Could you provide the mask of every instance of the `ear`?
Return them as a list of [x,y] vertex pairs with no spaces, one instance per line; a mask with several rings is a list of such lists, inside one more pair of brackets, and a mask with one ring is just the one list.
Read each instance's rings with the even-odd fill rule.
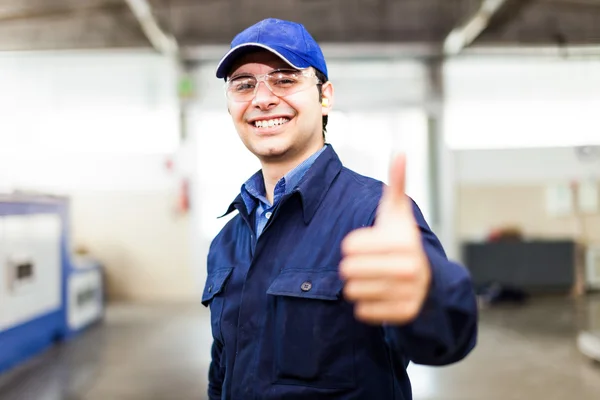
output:
[[332,82],[327,82],[322,85],[322,104],[321,102],[322,109],[322,115],[328,115],[331,111],[333,107],[334,101],[334,88]]

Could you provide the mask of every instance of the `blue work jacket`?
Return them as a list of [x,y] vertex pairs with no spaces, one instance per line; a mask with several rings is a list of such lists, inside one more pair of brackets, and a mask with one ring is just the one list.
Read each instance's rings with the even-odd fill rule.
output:
[[286,399],[309,400],[331,399],[342,400],[412,400],[410,381],[406,369],[410,362],[427,365],[447,365],[463,359],[475,346],[477,334],[477,307],[469,275],[465,268],[448,260],[439,241],[431,231],[414,201],[414,213],[422,235],[422,242],[430,263],[432,280],[429,294],[419,316],[409,324],[396,326],[367,324],[355,319],[352,304],[344,299],[338,268],[341,258],[340,243],[351,230],[372,225],[384,183],[360,175],[344,167],[330,144],[326,147],[296,187],[279,201],[258,240],[255,233],[253,215],[249,214],[240,194],[226,212],[239,211],[213,240],[209,249],[207,279],[201,302],[210,308],[213,340],[208,392],[210,400],[277,400]]

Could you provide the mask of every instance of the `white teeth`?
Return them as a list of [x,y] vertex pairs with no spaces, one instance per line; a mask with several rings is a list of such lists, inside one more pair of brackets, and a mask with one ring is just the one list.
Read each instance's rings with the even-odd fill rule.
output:
[[266,127],[272,127],[277,125],[281,125],[289,121],[289,119],[287,118],[279,118],[277,119],[265,120],[255,121],[254,123],[255,127],[261,128]]

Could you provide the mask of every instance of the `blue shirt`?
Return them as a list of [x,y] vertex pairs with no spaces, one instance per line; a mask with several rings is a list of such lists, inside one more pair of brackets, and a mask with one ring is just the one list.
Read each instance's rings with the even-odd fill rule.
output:
[[477,308],[470,278],[466,268],[448,260],[440,243],[425,221],[417,205],[413,201],[413,209],[431,269],[431,287],[421,312],[413,322],[403,325],[372,325],[363,323],[354,318],[353,305],[344,299],[338,268],[341,257],[340,242],[352,230],[373,224],[383,186],[381,182],[360,175],[343,167],[331,145],[327,145],[292,191],[282,195],[258,240],[247,207],[240,193],[226,212],[238,211],[211,243],[208,258],[207,280],[202,296],[203,305],[210,306],[213,341],[209,374],[208,399],[238,400],[313,399],[360,400],[412,400],[411,387],[406,368],[410,362],[428,365],[447,365],[463,359],[475,346],[477,335]]
[[273,210],[277,205],[282,196],[288,194],[293,190],[316,159],[326,148],[324,145],[322,148],[285,175],[285,176],[278,181],[274,189],[273,205],[271,205],[266,196],[266,192],[262,170],[256,173],[242,185],[241,194],[243,200],[248,214],[254,213],[255,223],[255,233],[259,237],[271,215]]

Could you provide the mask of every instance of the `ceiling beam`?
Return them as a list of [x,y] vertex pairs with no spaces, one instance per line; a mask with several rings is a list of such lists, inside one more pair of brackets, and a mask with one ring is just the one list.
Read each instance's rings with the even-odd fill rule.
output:
[[152,7],[147,0],[125,0],[135,16],[149,41],[156,50],[165,55],[175,58],[179,58],[179,46],[176,38],[162,29],[154,15]]
[[444,43],[444,52],[445,56],[450,56],[457,55],[476,40],[484,31],[494,29],[500,29],[507,24],[514,20],[521,11],[527,6],[532,4],[534,0],[483,0],[480,8],[468,22],[461,26],[456,28],[449,34]]
[[459,54],[462,50],[470,45],[489,25],[492,18],[509,0],[482,0],[482,3],[478,11],[463,25],[456,28],[449,34],[444,43],[444,55],[451,56]]

